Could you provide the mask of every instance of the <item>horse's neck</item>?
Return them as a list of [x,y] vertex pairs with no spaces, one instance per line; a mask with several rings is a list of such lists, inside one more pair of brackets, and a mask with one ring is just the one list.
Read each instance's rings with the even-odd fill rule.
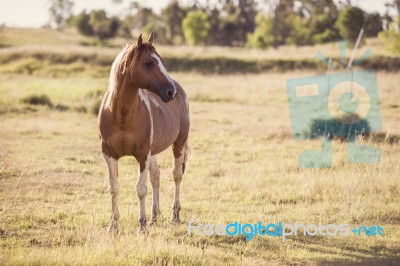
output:
[[116,93],[115,97],[111,100],[114,101],[112,105],[112,112],[118,116],[123,115],[131,114],[137,111],[139,107],[140,102],[138,97],[139,88],[136,88],[133,84],[129,79],[125,78],[119,85],[116,89]]

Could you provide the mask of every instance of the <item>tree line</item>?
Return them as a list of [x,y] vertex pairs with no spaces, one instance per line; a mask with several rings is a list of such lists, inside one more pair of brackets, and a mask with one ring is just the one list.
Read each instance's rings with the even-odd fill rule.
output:
[[[393,0],[386,5],[387,11],[383,16],[378,13],[368,13],[358,7],[352,5],[352,0],[347,0],[338,2],[331,0],[220,0],[211,5],[206,1],[193,1],[191,5],[183,5],[177,0],[172,0],[158,14],[148,7],[143,6],[136,2],[131,2],[125,16],[119,17],[111,17],[103,10],[83,11],[75,16],[71,12],[73,3],[69,0],[53,0],[49,10],[52,24],[59,28],[69,25],[76,27],[81,34],[95,37],[103,41],[117,36],[128,38],[144,33],[156,32],[158,43],[173,45],[186,44],[197,45],[238,46],[265,48],[272,46],[277,47],[284,44],[307,45],[329,42],[344,38],[351,43],[356,40],[361,27],[365,26],[365,37],[375,37],[379,34],[384,38],[398,39],[400,24],[399,19],[395,16],[390,16],[388,11],[392,10],[400,14],[400,0]],[[117,5],[123,0],[111,0]]]

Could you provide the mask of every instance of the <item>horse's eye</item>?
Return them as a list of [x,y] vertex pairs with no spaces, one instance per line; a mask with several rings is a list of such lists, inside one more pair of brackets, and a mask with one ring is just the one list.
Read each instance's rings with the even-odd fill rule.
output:
[[153,61],[146,61],[145,64],[147,67],[152,67],[153,65]]

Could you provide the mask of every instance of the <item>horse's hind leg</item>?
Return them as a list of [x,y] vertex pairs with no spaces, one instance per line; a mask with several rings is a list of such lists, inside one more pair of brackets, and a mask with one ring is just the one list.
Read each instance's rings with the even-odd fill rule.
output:
[[109,182],[110,186],[109,189],[111,197],[112,207],[112,212],[109,226],[108,228],[109,232],[116,233],[118,232],[119,213],[118,206],[118,201],[119,183],[117,177],[118,179],[118,161],[115,159],[103,153],[103,157],[106,163],[108,169],[109,177]]
[[155,155],[150,157],[149,171],[150,175],[150,179],[152,187],[153,198],[152,201],[152,216],[151,223],[156,223],[158,216],[162,213],[160,212],[159,195],[160,173],[157,163],[156,156]]
[[181,209],[180,201],[179,197],[180,193],[180,187],[183,176],[185,169],[185,165],[186,147],[185,143],[186,141],[182,143],[183,142],[176,141],[173,146],[174,162],[173,176],[175,184],[175,190],[173,206],[173,210],[171,220],[172,223],[180,223],[180,220],[179,213]]

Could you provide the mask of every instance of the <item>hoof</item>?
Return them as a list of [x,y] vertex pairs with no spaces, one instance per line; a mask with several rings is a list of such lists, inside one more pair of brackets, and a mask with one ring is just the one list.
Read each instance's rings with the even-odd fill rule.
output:
[[161,216],[161,212],[159,211],[157,212],[153,212],[152,217],[150,221],[150,225],[153,225],[157,223]]
[[180,225],[182,223],[180,219],[171,219],[170,223],[171,221],[171,224],[176,225]]
[[140,226],[137,232],[138,235],[147,235],[148,231],[147,231],[146,227],[144,227]]
[[152,217],[152,218],[149,225],[152,225],[150,226],[155,225],[156,225],[158,221],[158,217]]
[[170,221],[171,223],[177,225],[181,224],[181,221],[179,217],[179,214],[173,214]]
[[118,222],[114,221],[112,221],[107,228],[108,233],[115,235],[119,233],[119,229]]
[[138,234],[142,234],[146,232],[147,219],[144,217],[145,218],[140,218],[139,221],[139,227]]

